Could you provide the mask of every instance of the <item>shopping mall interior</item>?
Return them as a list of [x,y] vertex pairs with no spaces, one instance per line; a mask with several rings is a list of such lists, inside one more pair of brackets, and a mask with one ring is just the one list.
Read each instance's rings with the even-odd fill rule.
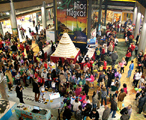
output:
[[0,120],[146,120],[146,49],[146,0],[0,0]]

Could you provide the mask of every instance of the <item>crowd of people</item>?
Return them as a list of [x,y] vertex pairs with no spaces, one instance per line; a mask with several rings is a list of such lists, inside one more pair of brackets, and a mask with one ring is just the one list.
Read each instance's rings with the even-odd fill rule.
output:
[[[23,98],[23,86],[27,87],[32,85],[32,90],[35,94],[35,102],[38,102],[41,98],[45,104],[45,91],[52,89],[53,92],[59,92],[64,98],[63,102],[64,106],[63,116],[64,120],[70,120],[74,112],[74,117],[78,120],[83,119],[87,119],[98,120],[99,116],[98,109],[104,108],[102,120],[108,120],[110,113],[112,113],[112,118],[116,118],[116,114],[117,108],[121,111],[121,120],[126,120],[130,119],[131,114],[132,110],[132,105],[128,105],[127,107],[123,107],[124,99],[128,95],[127,86],[125,82],[122,86],[120,80],[124,71],[124,67],[128,65],[129,60],[133,54],[133,51],[135,51],[135,55],[139,61],[135,65],[137,68],[135,71],[133,78],[133,83],[134,87],[140,89],[136,95],[136,100],[138,101],[139,115],[146,107],[146,100],[145,77],[143,74],[143,70],[146,66],[146,54],[145,56],[142,50],[138,53],[138,40],[136,44],[132,41],[132,34],[130,30],[126,31],[125,38],[126,45],[128,46],[126,55],[122,59],[121,61],[117,61],[118,57],[118,54],[115,48],[118,44],[118,40],[116,36],[116,33],[112,25],[108,25],[108,28],[106,32],[106,41],[98,44],[98,46],[95,50],[95,59],[89,58],[88,54],[85,58],[81,53],[78,57],[76,63],[73,61],[69,61],[65,57],[62,61],[61,57],[58,62],[54,63],[49,57],[46,61],[44,58],[44,54],[43,47],[47,45],[45,41],[45,31],[40,35],[33,35],[34,39],[38,45],[41,52],[36,55],[36,60],[34,60],[34,52],[32,48],[32,40],[26,36],[26,41],[19,44],[18,37],[6,32],[4,36],[1,35],[0,44],[0,61],[1,63],[0,70],[6,77],[9,91],[12,91],[12,86],[16,84],[16,90],[17,96],[20,100],[21,103],[24,103]],[[134,62],[131,61],[127,75],[127,77],[131,77],[131,74],[134,68]],[[112,61],[111,65],[107,68],[107,62],[105,56],[111,57]],[[93,89],[92,101],[88,94],[90,88],[94,88]],[[52,47],[52,51],[54,51],[56,45],[51,41]],[[82,65],[81,63],[84,58],[85,63]],[[117,69],[115,66],[116,62],[118,64]],[[108,104],[110,101],[110,107]]]

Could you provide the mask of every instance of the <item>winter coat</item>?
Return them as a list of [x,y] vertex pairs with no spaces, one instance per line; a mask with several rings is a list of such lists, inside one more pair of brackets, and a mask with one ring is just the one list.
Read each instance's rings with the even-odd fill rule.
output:
[[118,58],[118,54],[116,53],[112,53],[111,57],[113,61],[114,60],[117,60]]
[[126,93],[124,91],[123,93],[119,93],[118,100],[119,101],[121,101],[121,103],[124,99],[126,95]]
[[79,96],[82,90],[81,86],[80,88],[77,88],[75,92],[76,96]]
[[146,102],[146,94],[145,96],[140,98],[139,100],[139,104],[138,107],[143,107]]
[[102,117],[103,120],[108,120],[110,113],[110,109],[108,108],[104,110]]
[[104,98],[107,96],[107,91],[105,90],[106,91],[101,90],[101,97]]
[[98,101],[98,94],[96,94],[92,99],[92,104],[96,104]]
[[146,102],[143,107],[143,113],[146,113]]
[[123,114],[120,118],[120,120],[129,120],[129,115],[127,114]]
[[95,115],[93,112],[91,112],[90,117],[90,118],[95,120],[99,120],[99,114],[97,110]]
[[111,100],[111,110],[117,110],[117,104],[115,100]]

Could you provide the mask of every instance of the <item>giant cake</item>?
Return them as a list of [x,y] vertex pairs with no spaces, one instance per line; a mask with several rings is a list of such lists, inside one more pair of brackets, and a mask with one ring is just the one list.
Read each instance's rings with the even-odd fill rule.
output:
[[67,33],[64,33],[61,38],[61,40],[60,40],[58,45],[55,51],[51,56],[58,57],[75,58],[79,51],[79,48],[76,48],[72,41],[70,37]]

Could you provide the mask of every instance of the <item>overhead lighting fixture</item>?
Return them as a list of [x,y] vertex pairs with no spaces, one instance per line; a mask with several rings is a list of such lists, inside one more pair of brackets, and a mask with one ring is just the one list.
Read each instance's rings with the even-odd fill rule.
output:
[[6,12],[6,15],[9,15],[9,12]]

